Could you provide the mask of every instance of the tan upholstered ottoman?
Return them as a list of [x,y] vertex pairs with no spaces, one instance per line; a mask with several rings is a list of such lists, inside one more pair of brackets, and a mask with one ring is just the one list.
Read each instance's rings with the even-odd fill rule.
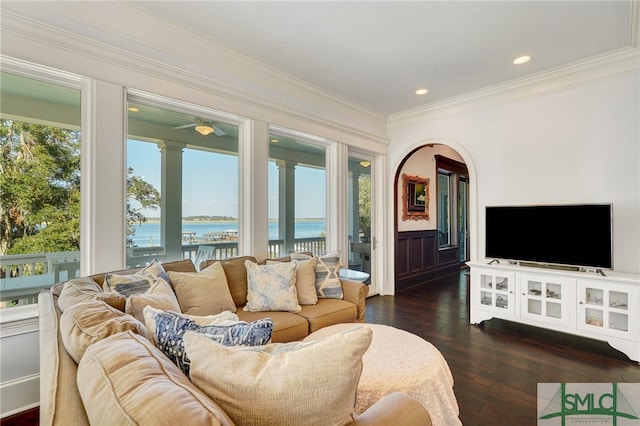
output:
[[432,344],[413,334],[393,327],[377,324],[351,324],[339,324],[323,328],[309,335],[305,340],[317,339],[357,327],[370,327],[373,331],[373,338],[370,346],[363,358],[363,369],[358,388],[356,403],[356,413],[361,413],[385,395],[395,392],[404,392],[421,402],[428,411],[434,426],[445,426],[460,425],[458,404],[453,391],[453,379],[448,364],[442,355]]

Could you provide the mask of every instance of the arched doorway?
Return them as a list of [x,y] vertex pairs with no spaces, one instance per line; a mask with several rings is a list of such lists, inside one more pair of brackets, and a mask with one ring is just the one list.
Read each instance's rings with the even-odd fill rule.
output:
[[398,291],[415,285],[427,283],[431,280],[458,272],[470,256],[469,208],[470,204],[470,175],[464,159],[455,149],[443,144],[431,143],[420,146],[406,155],[396,169],[394,198],[396,207],[394,216],[395,230],[395,290]]

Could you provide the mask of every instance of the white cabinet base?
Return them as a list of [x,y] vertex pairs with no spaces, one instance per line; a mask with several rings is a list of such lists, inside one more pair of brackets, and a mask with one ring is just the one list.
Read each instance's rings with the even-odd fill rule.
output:
[[502,319],[603,341],[625,354],[633,361],[640,362],[640,276],[609,271],[607,275],[521,266],[512,264],[480,262],[468,262],[471,269],[470,302],[470,322],[474,325],[493,318]]

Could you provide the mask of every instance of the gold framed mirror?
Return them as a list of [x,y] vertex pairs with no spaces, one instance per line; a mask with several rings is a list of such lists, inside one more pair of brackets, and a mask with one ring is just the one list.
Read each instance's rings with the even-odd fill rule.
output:
[[418,176],[404,174],[402,175],[403,185],[403,211],[402,220],[429,220],[429,179]]

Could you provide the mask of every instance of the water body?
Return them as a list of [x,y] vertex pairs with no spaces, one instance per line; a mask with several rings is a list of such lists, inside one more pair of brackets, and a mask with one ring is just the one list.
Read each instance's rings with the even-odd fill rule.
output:
[[[238,231],[238,224],[234,221],[217,221],[213,222],[182,222],[182,232],[195,232],[195,238],[201,238],[205,233],[216,232],[220,233],[231,230]],[[157,246],[160,245],[160,223],[156,222],[152,222],[134,226],[135,234],[132,238],[135,245],[139,247]],[[326,233],[325,221],[308,221],[296,221],[295,226],[295,238],[305,238],[320,237]],[[269,222],[269,228],[268,235],[269,239],[278,239],[278,222]]]

